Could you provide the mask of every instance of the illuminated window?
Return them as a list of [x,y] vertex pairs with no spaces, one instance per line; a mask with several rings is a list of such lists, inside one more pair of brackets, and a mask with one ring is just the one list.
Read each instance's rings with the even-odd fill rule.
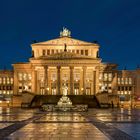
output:
[[31,80],[32,78],[31,74],[29,72],[28,77],[28,79]]
[[4,76],[3,80],[3,84],[6,84],[6,78]]
[[110,93],[112,93],[112,90],[110,89],[107,91]]
[[102,80],[103,78],[103,74],[101,72],[99,75],[99,80]]
[[108,87],[111,87],[112,85],[113,84],[108,84]]
[[129,84],[132,84],[132,78],[129,78]]
[[107,73],[104,73],[104,81],[107,81],[108,78]]
[[124,94],[127,94],[127,91],[124,91]]
[[128,84],[128,78],[125,78],[125,84]]
[[108,76],[108,80],[111,81],[112,81],[112,73],[109,73]]
[[26,82],[27,78],[27,73],[24,73],[23,76],[23,80],[25,80]]
[[121,84],[124,84],[124,78],[121,78]]
[[22,81],[23,80],[22,75],[22,73],[18,73],[18,77],[19,81]]
[[10,94],[10,91],[7,91],[7,94]]
[[7,77],[7,84],[10,84],[10,79],[11,78]]
[[122,92],[119,91],[116,93],[120,94]]

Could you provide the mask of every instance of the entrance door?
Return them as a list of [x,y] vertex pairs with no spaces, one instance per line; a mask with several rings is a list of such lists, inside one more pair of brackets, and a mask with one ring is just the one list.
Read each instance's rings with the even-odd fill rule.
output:
[[86,88],[86,95],[91,95],[91,88]]
[[52,91],[52,95],[56,95],[56,88],[54,88],[50,91]]
[[77,88],[75,89],[74,90],[74,95],[79,95],[79,89]]

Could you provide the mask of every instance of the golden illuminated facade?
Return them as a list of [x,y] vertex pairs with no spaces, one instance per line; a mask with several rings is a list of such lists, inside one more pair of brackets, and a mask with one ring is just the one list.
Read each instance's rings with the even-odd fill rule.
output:
[[[68,95],[100,95],[103,93],[108,96],[108,102],[114,102],[114,104],[118,104],[122,100],[132,101],[132,96],[137,98],[140,94],[140,85],[139,87],[140,79],[140,69],[133,71],[129,71],[125,70],[121,71],[117,70],[117,64],[103,63],[99,55],[99,48],[100,48],[99,44],[87,42],[75,39],[71,37],[71,32],[65,28],[60,33],[60,37],[52,40],[31,44],[32,52],[32,56],[27,63],[19,63],[13,64],[13,80],[14,78],[13,93],[15,95],[22,95],[22,91],[27,91],[32,93],[36,95],[36,94],[43,95],[61,95],[62,93],[63,85],[66,84],[68,88]],[[106,98],[99,97],[99,101],[100,99],[102,103]]]

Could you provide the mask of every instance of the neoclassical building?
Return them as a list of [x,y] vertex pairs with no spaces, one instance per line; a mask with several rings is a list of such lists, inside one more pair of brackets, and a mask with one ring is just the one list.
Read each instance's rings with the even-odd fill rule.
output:
[[[23,91],[27,91],[33,94],[38,95],[62,95],[63,87],[65,84],[68,88],[68,95],[100,95],[105,92],[108,97],[109,102],[113,101],[116,105],[121,101],[126,101],[139,100],[140,90],[140,70],[139,68],[133,71],[123,70],[117,70],[117,64],[106,63],[102,62],[102,60],[99,56],[99,48],[100,48],[99,44],[79,40],[71,37],[71,33],[67,28],[63,28],[58,38],[42,42],[39,42],[31,44],[32,53],[32,57],[29,58],[29,62],[23,63],[17,63],[13,64],[13,87],[10,89],[14,90],[11,92],[14,96],[18,95],[22,95]],[[1,93],[4,93],[1,87]],[[8,93],[6,90],[4,94]],[[98,99],[101,100],[102,97]]]

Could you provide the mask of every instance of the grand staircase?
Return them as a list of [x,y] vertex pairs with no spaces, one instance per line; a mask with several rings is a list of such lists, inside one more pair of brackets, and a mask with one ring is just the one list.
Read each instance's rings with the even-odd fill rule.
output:
[[[99,108],[100,106],[98,101],[96,97],[97,96],[91,95],[67,95],[70,99],[71,100],[73,105],[82,104],[88,105],[89,108]],[[39,107],[43,104],[54,104],[56,105],[59,100],[62,96],[63,95],[35,95],[30,103],[30,105],[28,106],[33,107]]]

